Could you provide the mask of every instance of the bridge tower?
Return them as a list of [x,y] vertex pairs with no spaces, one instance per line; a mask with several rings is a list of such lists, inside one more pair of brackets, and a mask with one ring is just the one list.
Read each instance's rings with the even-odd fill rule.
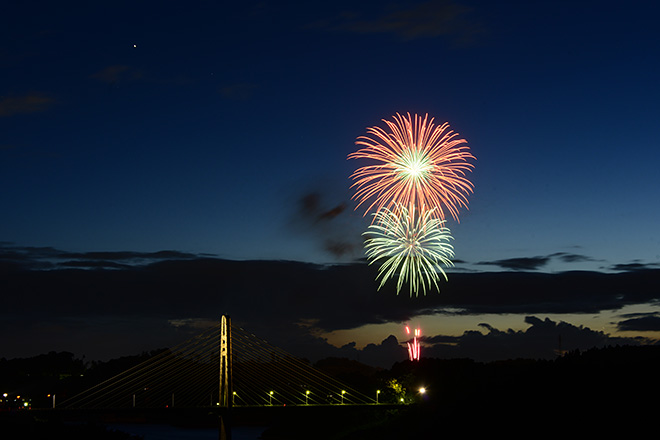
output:
[[220,414],[220,440],[231,440],[231,434],[230,413],[233,399],[232,382],[232,349],[231,326],[231,318],[224,314],[221,319],[220,340],[219,396]]
[[231,329],[231,318],[224,314],[221,321],[220,350],[220,377],[219,398],[220,406],[224,408],[230,408],[232,405],[232,352]]

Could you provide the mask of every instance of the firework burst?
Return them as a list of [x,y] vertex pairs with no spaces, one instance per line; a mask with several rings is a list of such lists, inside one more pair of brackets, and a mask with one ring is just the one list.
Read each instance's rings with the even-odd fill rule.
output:
[[397,113],[393,121],[383,120],[390,131],[375,126],[367,129],[368,136],[361,136],[356,140],[356,144],[364,147],[348,156],[349,159],[368,159],[376,163],[358,168],[351,176],[356,192],[352,198],[359,203],[356,208],[371,201],[365,212],[379,211],[383,208],[391,209],[395,206],[403,206],[410,210],[416,206],[436,207],[432,214],[442,220],[446,217],[445,209],[458,222],[459,207],[467,207],[467,195],[473,191],[473,184],[464,176],[474,167],[467,159],[474,159],[464,139],[458,139],[458,134],[450,130],[448,122],[436,127],[433,117],[429,120],[428,116],[403,116]]
[[451,266],[454,254],[452,245],[448,242],[452,239],[449,229],[443,226],[444,221],[433,215],[436,208],[418,210],[413,206],[410,210],[402,205],[396,205],[394,209],[384,207],[375,214],[375,220],[364,234],[368,237],[365,241],[366,254],[370,264],[382,262],[377,276],[382,279],[378,290],[391,278],[398,276],[397,295],[406,281],[410,286],[410,296],[422,289],[424,293],[433,285],[439,290],[437,282],[440,275],[448,279],[440,264]]
[[[415,360],[419,361],[421,354],[421,349],[418,337],[421,337],[421,330],[418,328],[414,330],[414,337],[412,341],[408,341],[407,344],[410,362]],[[410,335],[410,329],[407,325],[405,328],[406,334]]]

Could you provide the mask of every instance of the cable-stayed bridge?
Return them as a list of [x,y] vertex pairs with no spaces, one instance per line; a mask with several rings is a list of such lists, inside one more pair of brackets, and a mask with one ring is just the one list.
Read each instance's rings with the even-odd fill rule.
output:
[[345,405],[361,405],[377,403],[375,399],[341,382],[245,330],[232,325],[229,317],[223,316],[219,324],[177,346],[164,351],[142,363],[96,385],[58,404],[58,408],[77,409],[166,408],[242,407]]

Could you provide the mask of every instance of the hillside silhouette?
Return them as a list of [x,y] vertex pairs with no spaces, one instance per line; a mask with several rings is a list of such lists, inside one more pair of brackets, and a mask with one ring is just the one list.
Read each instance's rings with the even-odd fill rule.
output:
[[[396,363],[389,369],[376,368],[343,358],[330,358],[317,362],[315,366],[358,390],[372,394],[375,388],[381,390],[379,403],[407,403],[377,419],[362,424],[353,422],[353,432],[338,434],[331,429],[313,438],[368,438],[391,439],[422,438],[430,432],[436,431],[461,433],[518,432],[529,426],[562,426],[569,423],[586,433],[636,427],[648,420],[653,420],[657,412],[657,396],[660,389],[656,376],[660,368],[660,346],[614,346],[567,353],[553,360],[520,359],[483,363],[468,359],[447,359],[425,358],[414,362],[408,361]],[[55,393],[63,399],[119,373],[160,353],[156,350],[103,362],[86,362],[68,353],[50,353],[26,359],[0,359],[0,388],[11,395],[0,404],[5,414],[29,410],[19,409],[23,401],[29,401],[29,408],[49,408],[52,401],[48,395]],[[290,424],[276,435],[271,431],[271,438],[305,438],[319,421],[311,419]],[[10,401],[19,392],[22,402]]]

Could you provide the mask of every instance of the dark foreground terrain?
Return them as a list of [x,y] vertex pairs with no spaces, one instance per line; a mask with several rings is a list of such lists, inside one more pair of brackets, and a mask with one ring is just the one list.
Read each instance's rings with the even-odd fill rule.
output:
[[[236,408],[232,417],[235,424],[252,424],[270,427],[262,433],[263,440],[332,439],[424,439],[457,436],[465,437],[504,435],[519,437],[595,436],[643,438],[649,427],[656,426],[660,412],[660,346],[633,347],[625,346],[568,353],[551,361],[522,359],[480,364],[468,359],[423,359],[418,362],[399,362],[389,370],[372,369],[348,360],[334,359],[323,364],[343,381],[357,387],[369,385],[382,387],[381,405],[358,407],[284,408],[274,412],[247,411]],[[36,397],[30,404],[33,409],[14,408],[5,398],[0,415],[2,438],[129,439],[129,434],[106,429],[103,418],[78,419],[76,424],[67,423],[67,412],[48,410],[48,401],[42,400],[42,410],[37,410]],[[19,388],[35,396],[43,394],[42,386],[57,387],[64,394],[80,385],[73,379],[80,376],[66,372],[67,356],[74,368],[85,368],[68,355],[50,354],[50,361],[59,358],[59,373],[36,368],[28,360],[0,361],[0,386]],[[178,418],[169,417],[172,423],[217,425],[217,413],[202,409]],[[142,412],[140,421],[147,422],[164,414]],[[425,387],[424,395],[418,390]]]

